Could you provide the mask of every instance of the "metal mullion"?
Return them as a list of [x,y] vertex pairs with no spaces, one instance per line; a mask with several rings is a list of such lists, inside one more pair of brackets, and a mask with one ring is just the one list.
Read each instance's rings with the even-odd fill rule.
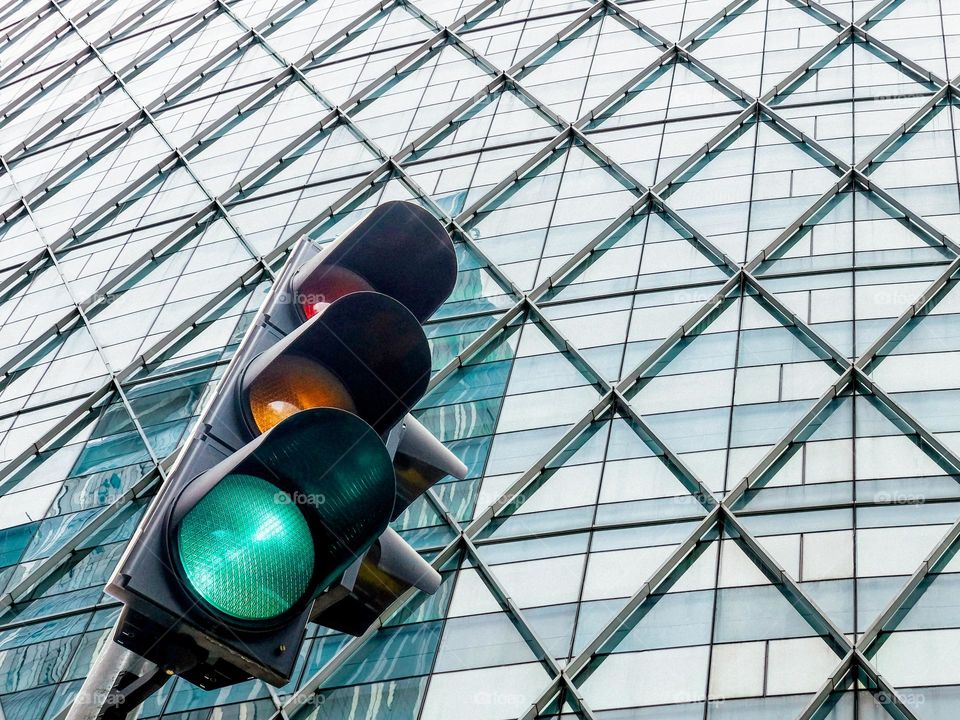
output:
[[856,164],[856,169],[861,172],[865,172],[874,161],[901,138],[909,132],[921,121],[934,110],[939,103],[946,99],[956,97],[956,92],[952,85],[944,85],[912,114],[905,122],[900,125],[881,143]]
[[815,0],[787,0],[797,6],[802,6],[829,19],[831,24],[835,25],[840,28],[845,29],[850,23],[845,19],[820,3]]
[[118,371],[114,371],[104,384],[85,396],[81,403],[18,455],[7,462],[0,470],[0,481],[6,479],[28,459],[40,453],[45,446],[55,439],[98,402],[113,391],[115,382],[122,382],[146,363],[149,359],[163,352],[169,344],[180,337],[184,331],[194,326],[199,319],[213,310],[231,294],[253,277],[264,271],[256,265],[245,276],[240,278],[215,296],[177,326],[161,337],[156,343],[133,359],[126,367]]
[[867,44],[872,45],[895,60],[899,69],[906,74],[916,76],[912,79],[916,81],[918,77],[940,87],[945,86],[948,81],[941,78],[878,38],[873,36],[859,25],[855,23],[852,27],[853,32]]
[[45,3],[43,7],[18,20],[11,30],[4,34],[3,43],[5,45],[18,39],[38,26],[51,15],[49,3]]
[[813,67],[842,44],[852,37],[853,31],[851,26],[847,26],[805,62],[773,86],[758,99],[765,103],[770,103],[781,93],[807,74],[816,72]]
[[520,95],[535,108],[535,112],[543,114],[562,132],[567,130],[568,124],[537,99],[505,71],[499,71],[486,86],[477,91],[474,95],[464,101],[431,127],[427,129],[392,156],[398,164],[406,162],[411,155],[428,144],[461,116],[470,110],[502,87],[510,89]]
[[606,5],[621,21],[644,34],[649,36],[655,40],[655,43],[665,50],[669,50],[674,48],[676,44],[666,38],[653,28],[644,23],[634,16],[627,10],[622,7],[614,0],[606,0]]
[[[760,279],[764,285],[768,280],[792,279],[806,277],[833,276],[846,271],[842,269],[826,267],[814,269],[784,269],[778,268],[765,271]],[[919,259],[914,261],[873,263],[862,268],[857,268],[857,271],[865,271],[909,269],[919,268],[930,269],[945,267],[952,261],[948,258],[942,258],[938,261],[926,260]],[[879,287],[890,283],[884,282],[869,285],[873,287]]]
[[696,28],[687,35],[679,40],[677,44],[688,49],[698,40],[700,36],[706,32],[715,28],[718,24],[729,16],[733,15],[742,8],[755,3],[758,0],[730,0],[726,5]]
[[850,170],[852,166],[822,145],[816,140],[810,137],[797,128],[790,122],[778,114],[762,101],[758,101],[759,113],[767,116],[767,120],[778,128],[780,132],[792,136],[794,140],[804,145],[830,163],[837,174],[841,175]]
[[564,671],[574,679],[589,663],[603,647],[643,603],[670,575],[708,533],[715,529],[722,514],[721,505],[716,505],[701,521],[689,536],[664,560],[647,581],[643,583],[614,617],[605,625],[594,639],[574,658],[567,665]]
[[655,192],[651,192],[651,201],[659,210],[669,217],[671,221],[677,225],[690,236],[688,239],[696,245],[718,266],[724,266],[731,274],[735,274],[741,270],[741,266],[733,260],[691,225],[680,215],[675,211]]
[[738,270],[738,273],[728,278],[711,298],[700,304],[688,320],[666,338],[631,372],[622,378],[615,388],[620,393],[626,393],[647,370],[661,360],[664,355],[681,340],[691,334],[696,327],[711,313],[715,311],[741,283],[741,274]]
[[793,600],[798,600],[804,604],[808,613],[805,617],[809,623],[813,618],[823,624],[821,628],[813,627],[819,633],[826,632],[836,647],[846,653],[853,650],[853,645],[842,631],[818,605],[779,564],[741,522],[737,516],[725,505],[721,505],[725,525],[734,531],[739,541],[749,548],[755,560],[759,560],[763,570],[785,589]]
[[685,47],[677,46],[677,54],[680,59],[696,68],[702,73],[710,76],[716,84],[728,93],[737,97],[746,105],[750,105],[755,99],[730,81],[723,77],[712,69],[687,49]]
[[575,125],[571,125],[570,131],[572,138],[580,143],[588,154],[593,155],[595,161],[599,160],[598,165],[606,165],[606,170],[613,175],[618,176],[620,180],[631,186],[630,188],[638,198],[647,193],[647,189],[616,161],[600,148]]
[[848,170],[818,198],[815,202],[768,244],[751,260],[744,265],[745,272],[751,273],[758,269],[761,264],[769,259],[815,216],[827,205],[854,183],[855,175],[853,170]]
[[874,17],[879,14],[885,11],[892,6],[900,3],[901,0],[880,0],[876,6],[872,6],[862,15],[858,18],[854,20],[853,24],[862,27],[864,27],[871,22],[874,22]]
[[777,313],[783,316],[795,328],[830,357],[837,366],[845,370],[850,365],[850,361],[828,341],[817,333],[792,310],[782,303],[778,297],[765,288],[762,284],[757,281],[749,271],[744,270],[743,274],[745,284],[755,290],[765,303],[776,309]]
[[960,271],[960,256],[958,256],[934,282],[929,285],[916,301],[905,309],[892,325],[863,352],[855,363],[855,367],[864,372],[869,364],[873,361],[886,344],[898,334],[908,322],[925,310],[927,305],[948,285],[954,274]]
[[101,529],[131,502],[148,496],[160,483],[159,466],[154,466],[132,486],[105,507],[72,535],[69,540],[54,553],[38,563],[30,572],[0,597],[0,616],[6,614],[14,604],[25,599],[33,588],[48,577],[68,560],[79,546]]
[[530,291],[529,296],[532,301],[536,301],[562,281],[588,256],[596,252],[598,246],[638,215],[642,214],[651,203],[650,192],[646,192],[633,203],[616,218],[602,229],[593,239],[562,263],[556,270]]
[[[58,28],[49,33],[37,43],[28,48],[12,61],[6,64],[6,66],[0,73],[0,85],[6,84],[7,80],[16,77],[19,71],[29,63],[33,55],[39,51],[45,49],[49,49],[51,44],[58,41],[64,36],[69,35],[70,27],[68,23],[63,22]],[[6,39],[10,39],[9,34]],[[105,0],[98,0],[102,2]]]
[[428,386],[427,393],[436,387],[477,353],[483,349],[513,320],[524,310],[527,304],[526,300],[521,300],[510,308],[492,325],[471,342],[457,355],[431,377]]
[[466,535],[461,535],[460,539],[464,547],[467,558],[471,561],[487,588],[493,595],[504,612],[510,617],[513,624],[529,647],[537,657],[538,661],[554,676],[561,676],[562,668],[534,629],[525,618],[520,608],[502,585],[486,562],[480,556],[476,547]]
[[374,186],[381,178],[390,174],[393,169],[392,161],[387,160],[362,178],[358,183],[353,186],[343,195],[326,208],[321,214],[316,216],[301,227],[289,237],[278,244],[274,249],[262,256],[265,262],[269,264],[283,255],[302,237],[308,235],[326,220],[331,218],[366,190]]
[[851,648],[845,655],[838,666],[814,695],[795,720],[814,720],[817,714],[825,705],[833,693],[841,690],[844,679],[855,669],[854,652]]
[[772,467],[810,424],[826,407],[848,387],[855,382],[855,372],[851,365],[830,385],[811,407],[760,460],[728,493],[722,503],[725,507],[730,508]]
[[853,172],[856,181],[867,190],[877,196],[904,216],[903,219],[920,233],[937,242],[960,256],[960,245],[947,235],[936,228],[925,219],[911,210],[898,199],[855,168]]
[[507,79],[507,83],[513,91],[522,96],[535,107],[537,111],[549,118],[557,129],[566,127],[569,123],[536,97],[525,87],[508,72],[504,71]]
[[549,705],[554,699],[558,698],[561,692],[567,685],[562,675],[551,679],[549,686],[541,692],[538,697],[521,716],[517,720],[539,720],[541,713],[545,711]]
[[[696,486],[698,492],[692,493],[708,513],[719,503],[714,494],[686,464],[683,460],[668,447],[629,402],[620,391],[614,389],[614,397],[616,404],[620,411],[629,417],[632,422],[640,427],[643,432],[656,444],[662,454],[657,456],[667,459],[665,460],[683,474],[687,481]],[[636,522],[629,525],[635,526]]]
[[558,44],[562,42],[569,36],[591,21],[597,14],[605,11],[607,7],[606,0],[598,0],[562,28],[511,66],[506,72],[512,76],[521,76],[529,64],[537,59]]
[[[304,706],[309,706],[310,699],[320,688],[331,677],[384,626],[385,622],[421,591],[412,586],[386,608],[363,634],[355,637],[336,653],[329,661],[307,680],[288,698],[280,712],[288,714],[291,719],[297,716]],[[438,572],[462,550],[462,543],[459,536],[449,542],[430,564]],[[278,712],[271,720],[280,720],[283,716]]]
[[[254,185],[265,175],[285,159],[306,144],[310,139],[314,138],[320,133],[332,127],[344,117],[338,108],[332,108],[315,123],[290,141],[273,155],[258,166],[254,168],[219,195],[218,198],[225,203],[231,202],[235,196]],[[357,137],[362,143],[363,137]],[[352,127],[351,131],[356,135]]]
[[572,124],[582,129],[629,94],[630,90],[639,83],[653,74],[660,68],[674,60],[680,51],[676,45],[672,45],[646,66],[630,78],[623,84]]
[[891,598],[872,623],[864,632],[857,643],[858,647],[868,651],[883,631],[883,627],[894,618],[896,614],[905,608],[907,603],[929,575],[933,574],[934,570],[943,559],[960,537],[960,521],[954,523],[933,549],[926,556],[908,580],[895,596]]
[[[469,232],[464,229],[454,220],[450,220],[447,224],[447,228],[459,236],[462,243],[468,247],[485,266],[487,270],[504,290],[512,295],[516,300],[521,301],[525,299],[526,295],[489,257],[478,245]],[[416,187],[432,208],[443,216],[443,214],[429,196],[425,195],[413,181],[409,180],[413,187]]]
[[[636,296],[650,292],[659,292],[665,288],[653,288],[649,290],[632,288],[616,290],[600,291],[587,297],[572,297],[568,298],[557,296],[547,299],[540,297],[537,302],[542,309],[575,304],[587,300],[605,300]],[[683,282],[677,285],[668,286],[667,290],[687,291],[718,286],[728,278],[722,281],[717,279]]]
[[[48,35],[44,40],[32,47],[7,68],[13,72],[8,73],[0,72],[0,85],[15,82],[20,70],[27,65],[38,51],[49,48],[51,43],[60,39],[60,31]],[[113,36],[125,30],[127,26],[146,16],[154,7],[159,5],[166,0],[147,0],[142,7],[135,12],[123,18],[109,31],[98,38],[97,43],[106,42]],[[59,61],[57,65],[63,64],[71,69],[85,61],[86,52],[82,50],[69,59]],[[80,25],[84,25],[94,17],[89,9],[85,13]],[[98,0],[104,5],[103,10],[112,3],[107,0]],[[65,21],[61,28],[69,30],[69,22]],[[53,69],[56,65],[47,69]]]
[[[738,517],[745,518],[761,516],[766,517],[791,515],[797,513],[803,514],[817,511],[836,510],[843,510],[850,511],[862,508],[890,508],[892,503],[873,500],[836,500],[838,501],[815,502],[794,506],[772,507],[767,508],[761,507],[752,508],[748,505],[734,510]],[[950,505],[957,503],[958,498],[955,494],[941,497],[927,499],[923,504],[927,506]],[[824,485],[837,485],[848,484],[849,481],[825,483]],[[916,434],[904,432],[905,436],[911,437]],[[913,507],[921,503],[908,503]],[[863,394],[859,397],[868,397]]]
[[410,13],[419,19],[432,30],[436,33],[443,30],[446,27],[409,0],[401,0],[398,4],[408,9]]
[[480,53],[467,43],[451,28],[447,28],[447,35],[452,44],[478,64],[490,75],[495,76],[502,72],[498,67],[494,65],[481,53]]
[[117,380],[115,376],[112,377],[114,390],[125,409],[133,425],[136,432],[148,453],[151,462],[156,469],[160,477],[161,481],[166,481],[167,477],[166,472],[161,465],[161,461],[157,456],[150,440],[132,406],[122,386]]
[[[208,6],[196,12],[176,28],[165,38],[129,62],[121,72],[125,74],[129,71],[136,70],[159,52],[169,47],[196,30],[204,27],[211,13],[216,11],[217,3],[213,0]],[[61,65],[24,93],[22,93],[4,107],[0,113],[0,119],[4,119],[22,104],[30,100],[37,91],[41,92],[59,79],[57,74],[65,70],[68,74],[72,71],[70,65]],[[32,142],[38,132],[44,132],[48,129],[60,125],[65,118],[88,102],[89,97],[82,97],[52,119],[39,130],[30,135],[27,140]],[[101,92],[106,88],[101,86]],[[214,60],[219,60],[217,55]]]
[[585,379],[589,381],[591,386],[596,386],[602,394],[612,392],[612,384],[604,378],[583,355],[581,351],[555,327],[550,319],[545,316],[533,300],[528,298],[529,312],[534,315],[542,326],[545,333],[560,352],[570,355],[573,359],[572,364]]
[[597,720],[597,717],[584,698],[580,690],[574,683],[564,668],[561,671],[561,679],[563,686],[564,700],[573,706],[579,716],[580,720]]
[[652,186],[650,190],[659,195],[672,186],[676,180],[740,130],[745,124],[752,120],[756,123],[759,106],[757,101],[753,101],[750,105],[744,108],[725,126],[718,131],[714,136],[659,181]]
[[[355,34],[354,31],[381,13],[388,14],[392,11],[392,7],[400,7],[405,4],[398,0],[381,0],[362,13],[344,27],[315,47],[310,49],[301,60],[305,65],[315,61],[319,58],[323,59],[327,52],[334,48],[339,43],[345,40],[349,43],[351,36]],[[259,34],[266,30],[271,30],[279,19],[279,17],[268,24],[260,23],[255,31]],[[236,21],[250,27],[249,23],[239,19],[226,3],[216,0],[220,6],[233,15]],[[286,6],[285,10],[304,4],[304,0],[296,0]],[[276,53],[271,48],[271,52]]]
[[854,368],[858,384],[862,385],[903,422],[911,427],[914,433],[923,444],[931,449],[946,463],[953,469],[953,474],[960,475],[960,457],[948,446],[942,442],[905,408],[888,394],[860,369]]
[[[532,535],[517,531],[516,534],[486,537],[482,538],[478,536],[471,539],[480,547],[509,544],[522,540],[537,538],[549,539],[557,537],[568,536],[572,533],[587,532],[603,532],[615,530],[631,530],[641,526],[645,528],[652,528],[665,526],[701,522],[708,507],[703,513],[675,515],[663,518],[640,521],[634,520],[624,520],[617,522],[592,522],[588,525],[573,529],[567,528],[539,531]],[[627,423],[633,422],[634,413],[623,419]],[[577,508],[592,508],[594,505],[582,505]],[[499,515],[496,517],[511,517],[511,515]],[[662,459],[670,455],[657,455]],[[709,493],[702,497],[709,498]]]
[[394,156],[398,163],[406,161],[410,155],[431,141],[444,130],[455,122],[458,117],[469,110],[501,87],[507,85],[508,81],[505,73],[501,72],[482,88],[413,140],[400,149]]
[[475,20],[489,9],[497,5],[503,4],[506,0],[483,0],[477,4],[472,6],[461,16],[455,19],[448,27],[458,31],[462,29],[467,25]]
[[563,129],[547,144],[530,157],[520,166],[469,206],[453,219],[458,225],[462,225],[472,219],[480,210],[498,197],[508,188],[517,182],[537,165],[559,149],[560,145],[572,137],[572,126],[568,125]]
[[445,28],[435,34],[416,47],[412,53],[406,56],[390,68],[356,92],[340,105],[344,112],[349,114],[364,100],[373,94],[389,81],[444,47],[448,40],[448,33]]
[[[28,19],[37,13],[38,9],[30,7],[34,5],[40,6],[43,3],[31,3],[31,0],[21,0],[21,7],[15,7],[16,0],[8,0],[0,9],[0,23],[7,23],[4,25],[0,25],[0,29],[7,30],[7,35],[15,31],[24,20]],[[18,12],[22,12],[25,8],[27,11],[25,14],[17,15]]]
[[39,617],[20,620],[14,619],[10,622],[0,625],[0,634],[23,628],[36,624],[65,619],[100,610],[118,608],[123,604],[111,598],[107,600],[101,600],[78,607],[65,609],[48,613]]
[[900,697],[895,688],[887,683],[885,679],[862,653],[859,648],[854,649],[855,661],[858,667],[876,684],[878,689],[889,700],[882,705],[893,705],[903,720],[919,720],[913,712]]
[[570,426],[564,434],[525,472],[490,505],[475,517],[464,530],[464,535],[473,539],[496,517],[502,508],[508,506],[513,499],[530,485],[533,481],[557,456],[593,422],[597,420],[613,405],[613,392],[608,392],[600,397],[590,410],[578,421]]

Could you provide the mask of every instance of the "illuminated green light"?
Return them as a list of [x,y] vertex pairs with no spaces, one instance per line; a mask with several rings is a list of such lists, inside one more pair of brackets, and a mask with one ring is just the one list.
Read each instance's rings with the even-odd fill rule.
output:
[[184,517],[177,531],[178,553],[185,575],[194,592],[213,607],[231,617],[246,620],[267,620],[282,614],[299,601],[307,590],[315,562],[314,544],[308,525],[299,508],[275,486],[261,478],[242,474],[230,474],[215,485]]

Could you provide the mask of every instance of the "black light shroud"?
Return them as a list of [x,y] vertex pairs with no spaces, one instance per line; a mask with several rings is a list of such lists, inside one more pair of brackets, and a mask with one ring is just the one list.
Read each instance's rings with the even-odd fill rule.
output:
[[341,298],[253,360],[243,374],[239,400],[252,432],[257,432],[249,411],[249,388],[259,375],[281,355],[299,355],[325,367],[337,377],[348,391],[356,407],[356,414],[379,433],[384,434],[400,421],[423,395],[429,382],[431,359],[429,346],[420,323],[401,303],[385,295],[374,292],[357,292]]
[[428,319],[449,296],[455,285],[457,274],[457,257],[449,235],[441,223],[422,207],[404,201],[391,201],[378,206],[364,219],[348,231],[330,249],[304,264],[290,280],[295,298],[313,295],[315,286],[322,285],[324,270],[331,267],[345,268],[365,279],[374,291],[390,296],[406,307],[420,323]]

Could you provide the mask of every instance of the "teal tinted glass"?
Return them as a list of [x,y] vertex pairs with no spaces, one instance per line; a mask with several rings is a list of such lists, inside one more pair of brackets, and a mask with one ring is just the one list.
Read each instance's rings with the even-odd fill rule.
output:
[[308,525],[299,508],[273,484],[252,475],[232,474],[225,477],[185,515],[177,531],[177,543],[180,560],[188,581],[194,592],[216,609],[232,617],[245,620],[263,620],[273,618],[290,609],[306,592],[313,570],[315,557],[313,540]]

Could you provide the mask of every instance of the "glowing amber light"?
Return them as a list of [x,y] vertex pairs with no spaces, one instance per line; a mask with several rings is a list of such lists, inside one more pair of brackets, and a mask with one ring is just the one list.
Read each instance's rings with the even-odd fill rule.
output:
[[369,291],[374,289],[365,279],[349,270],[338,266],[320,267],[301,287],[299,291],[299,300],[306,318],[309,319],[323,311],[329,304],[346,295],[356,292]]
[[320,407],[334,407],[352,412],[356,411],[353,401],[342,383],[327,369],[305,358],[294,356],[281,356],[271,363],[250,385],[248,399],[251,415],[260,432],[265,432],[286,418],[305,409]]

